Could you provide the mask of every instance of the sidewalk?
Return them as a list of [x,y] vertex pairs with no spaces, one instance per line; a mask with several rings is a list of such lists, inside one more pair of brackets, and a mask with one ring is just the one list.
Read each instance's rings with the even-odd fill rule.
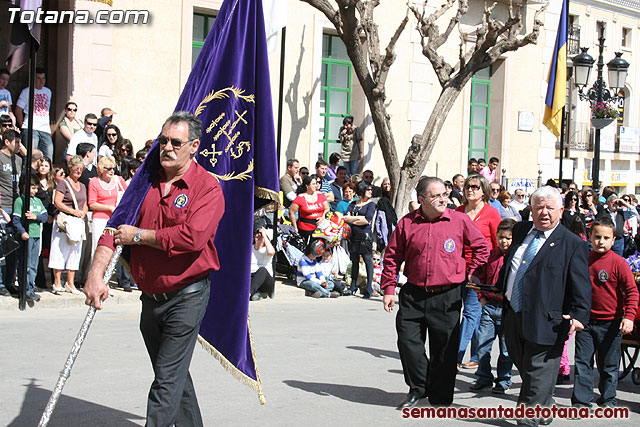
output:
[[[29,309],[61,308],[78,307],[85,306],[85,299],[84,295],[75,295],[65,292],[54,296],[49,290],[37,293],[41,298],[39,302],[27,302]],[[284,279],[276,278],[276,285],[275,298],[290,297],[294,298],[299,297],[304,297],[305,293],[303,289],[298,288],[293,284],[294,282]],[[131,292],[125,292],[120,288],[112,288],[112,294],[107,301],[112,304],[124,304],[139,303],[140,291],[135,289]],[[19,310],[18,305],[19,299],[8,296],[0,296],[0,310]]]

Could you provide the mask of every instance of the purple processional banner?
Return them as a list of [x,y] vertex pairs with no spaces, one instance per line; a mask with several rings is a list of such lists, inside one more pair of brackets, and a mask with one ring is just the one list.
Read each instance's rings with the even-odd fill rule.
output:
[[[188,111],[196,114],[203,124],[203,134],[196,160],[221,182],[225,198],[226,211],[219,225],[215,240],[221,266],[220,270],[211,274],[212,290],[208,308],[200,330],[199,342],[235,377],[258,391],[260,402],[264,403],[260,379],[253,350],[248,311],[253,220],[254,211],[270,202],[278,200],[279,185],[265,27],[261,0],[225,0],[200,53],[174,111]],[[115,228],[123,224],[135,225],[138,221],[138,212],[149,188],[159,171],[159,148],[156,141],[106,227]]]

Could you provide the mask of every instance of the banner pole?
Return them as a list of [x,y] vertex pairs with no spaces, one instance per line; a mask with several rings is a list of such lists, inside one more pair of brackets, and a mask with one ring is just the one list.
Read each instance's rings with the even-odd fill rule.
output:
[[[38,427],[46,427],[54,410],[63,388],[70,375],[73,365],[83,343],[90,326],[96,313],[96,309],[92,303],[87,313],[62,370],[39,422]],[[121,255],[123,246],[118,244],[114,252],[103,277],[104,282],[107,283],[115,271],[117,263]]]

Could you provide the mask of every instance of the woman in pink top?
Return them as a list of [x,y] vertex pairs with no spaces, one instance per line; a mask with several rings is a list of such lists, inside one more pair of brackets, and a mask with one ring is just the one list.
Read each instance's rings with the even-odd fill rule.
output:
[[110,217],[127,185],[123,178],[114,174],[115,166],[115,160],[111,157],[103,157],[99,160],[97,168],[98,176],[93,178],[89,181],[88,194],[88,203],[92,213],[92,257],[95,252],[98,241]]

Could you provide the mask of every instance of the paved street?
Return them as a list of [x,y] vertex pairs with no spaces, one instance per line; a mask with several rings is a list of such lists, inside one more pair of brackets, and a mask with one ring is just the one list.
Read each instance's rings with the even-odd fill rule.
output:
[[[348,426],[450,424],[466,425],[462,420],[402,419],[402,413],[393,409],[407,393],[396,348],[394,316],[383,311],[380,298],[367,301],[356,297],[342,297],[334,300],[305,298],[299,289],[279,283],[275,300],[251,302],[251,322],[259,368],[268,404],[260,406],[256,393],[233,378],[206,352],[197,346],[191,368],[206,426]],[[96,317],[49,425],[69,427],[128,426],[144,425],[146,394],[152,378],[152,372],[137,325],[139,314],[138,295],[115,291],[116,295]],[[57,296],[43,293],[43,300],[23,313],[17,310],[17,300],[0,296],[0,322],[2,326],[0,361],[3,371],[0,387],[0,424],[19,427],[36,426],[87,310],[79,297],[69,295]],[[495,407],[500,404],[513,407],[519,387],[519,377],[506,396],[498,397],[489,393],[475,394],[466,391],[473,380],[473,371],[463,371],[458,376],[455,404],[462,407]],[[640,389],[627,376],[619,386],[619,403],[632,409],[629,420],[584,420],[579,422],[592,426],[637,425],[640,420]],[[558,386],[556,398],[559,405],[569,405],[571,385]],[[488,420],[481,424],[515,425],[514,421]],[[556,420],[552,425],[567,425],[576,421]]]

